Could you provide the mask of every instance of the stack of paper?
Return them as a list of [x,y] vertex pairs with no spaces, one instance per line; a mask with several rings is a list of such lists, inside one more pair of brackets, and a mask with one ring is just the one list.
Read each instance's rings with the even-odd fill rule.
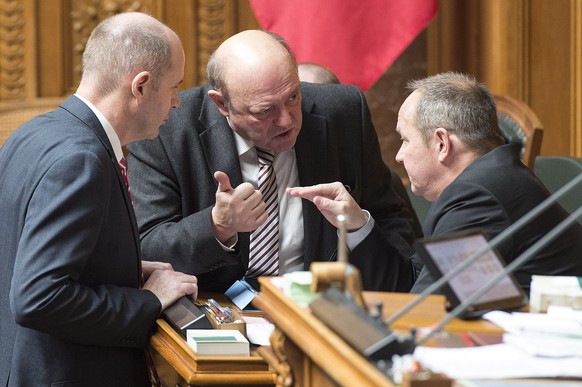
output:
[[566,314],[563,309],[573,310],[566,307],[550,307],[547,314],[533,313],[509,313],[498,311],[488,313],[483,317],[499,326],[506,332],[503,337],[503,342],[508,344],[530,355],[549,357],[561,357],[582,356],[582,327],[576,317],[575,313]]
[[575,308],[582,308],[582,278],[573,276],[550,276],[532,275],[530,295],[530,312],[546,312],[550,305],[563,306],[567,306]]
[[237,330],[200,329],[189,329],[186,334],[188,343],[192,349],[200,355],[217,356],[249,356],[249,341]]
[[503,336],[503,344],[490,345],[466,348],[439,348],[417,347],[413,356],[425,367],[434,372],[444,373],[454,379],[488,379],[545,377],[582,378],[582,312],[565,307],[550,306],[547,314],[493,311],[482,316],[497,325],[506,332]]

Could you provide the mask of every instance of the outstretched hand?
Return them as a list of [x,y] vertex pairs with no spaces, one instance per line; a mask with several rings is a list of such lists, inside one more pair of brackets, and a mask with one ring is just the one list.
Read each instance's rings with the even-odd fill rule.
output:
[[348,231],[354,231],[359,229],[366,224],[367,218],[360,207],[346,189],[344,185],[339,182],[321,184],[305,187],[290,187],[285,191],[290,195],[312,201],[326,219],[337,228],[339,227],[337,219],[338,215],[346,215],[346,227]]
[[214,177],[218,183],[218,188],[216,194],[216,202],[211,214],[214,234],[218,240],[224,243],[235,236],[239,232],[249,232],[254,230],[267,220],[268,216],[261,192],[255,189],[251,183],[243,183],[235,188],[232,187],[228,175],[220,171],[216,171]]

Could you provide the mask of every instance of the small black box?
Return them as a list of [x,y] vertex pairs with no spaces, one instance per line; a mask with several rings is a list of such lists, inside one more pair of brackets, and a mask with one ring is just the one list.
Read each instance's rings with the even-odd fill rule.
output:
[[186,297],[182,297],[175,303],[163,311],[162,315],[167,322],[185,338],[187,329],[211,329],[213,328],[205,313],[190,300]]

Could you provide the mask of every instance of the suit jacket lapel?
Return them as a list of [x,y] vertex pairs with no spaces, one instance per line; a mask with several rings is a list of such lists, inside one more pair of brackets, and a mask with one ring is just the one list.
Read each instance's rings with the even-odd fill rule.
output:
[[210,169],[210,174],[214,174],[215,170],[224,172],[229,176],[232,186],[235,187],[242,183],[242,174],[240,164],[232,130],[228,125],[227,121],[220,113],[214,103],[209,97],[205,96],[199,119],[206,129],[200,133],[200,139],[204,153],[206,159]]
[[62,107],[87,125],[95,134],[99,139],[107,151],[109,155],[115,171],[119,185],[121,186],[127,210],[131,220],[131,224],[134,242],[139,264],[141,265],[141,252],[139,235],[137,226],[137,222],[134,211],[132,202],[128,192],[116,157],[106,133],[97,117],[88,106],[75,96],[71,96],[67,100],[63,102]]
[[[236,187],[242,183],[242,172],[233,133],[224,116],[222,116],[213,101],[207,96],[205,96],[199,119],[206,129],[199,135],[205,158],[210,169],[209,173],[212,175],[217,171],[225,172],[229,176],[232,187]],[[248,257],[250,233],[246,232],[239,232],[239,246],[242,257]],[[214,188],[217,189],[217,183]]]
[[[326,118],[323,116],[310,113],[311,109],[304,106],[303,120],[302,129],[298,137],[295,148],[300,185],[305,186],[328,182],[328,178],[326,174],[328,167],[327,138],[328,134]],[[310,202],[304,201],[303,209],[304,227],[304,251],[317,251],[314,247],[318,242],[318,236],[321,225],[322,217],[316,207]]]

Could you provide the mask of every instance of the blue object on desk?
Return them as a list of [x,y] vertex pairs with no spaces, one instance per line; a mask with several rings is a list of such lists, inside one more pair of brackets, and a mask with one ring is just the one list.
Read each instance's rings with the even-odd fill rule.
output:
[[254,298],[259,294],[250,284],[244,280],[238,280],[225,292],[225,296],[236,306],[241,310],[250,311],[259,311],[252,307],[251,303]]

